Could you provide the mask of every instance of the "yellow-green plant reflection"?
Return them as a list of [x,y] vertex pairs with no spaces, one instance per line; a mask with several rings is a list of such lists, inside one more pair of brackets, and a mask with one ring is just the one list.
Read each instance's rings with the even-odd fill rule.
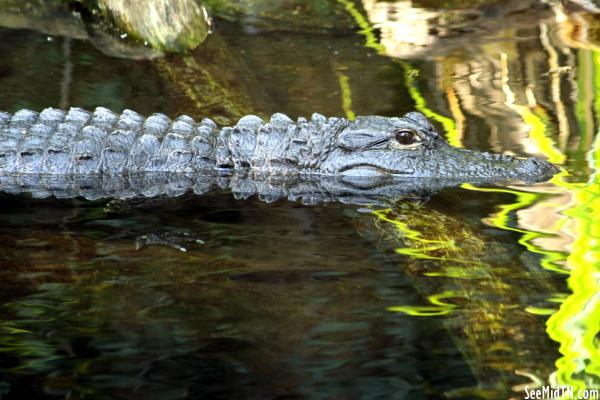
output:
[[433,306],[395,306],[387,308],[389,311],[402,312],[414,316],[438,316],[447,314],[458,307],[456,305],[443,301],[448,298],[456,297],[456,293],[452,291],[447,291],[442,293],[428,296],[428,300]]
[[[552,271],[570,274],[568,284],[573,293],[564,300],[558,312],[554,313],[554,309],[529,306],[525,307],[525,311],[537,315],[552,315],[547,322],[547,331],[550,337],[559,342],[562,356],[556,363],[557,370],[548,380],[555,386],[570,385],[576,390],[598,386],[600,375],[600,356],[596,337],[600,329],[600,281],[598,248],[600,228],[600,223],[595,216],[600,208],[600,190],[597,173],[593,174],[588,184],[570,183],[566,181],[567,173],[563,172],[553,179],[552,183],[570,193],[573,198],[572,207],[564,213],[566,217],[575,221],[577,235],[569,254],[557,251],[550,251],[534,244],[534,240],[546,234],[539,232],[510,226],[511,215],[540,201],[542,195],[511,189],[496,189],[477,188],[470,185],[462,185],[465,189],[510,193],[515,195],[515,201],[508,204],[500,205],[497,212],[486,221],[497,228],[520,233],[519,242],[531,252],[542,254],[541,266]],[[565,156],[547,135],[549,131],[549,120],[541,108],[516,105],[506,80],[503,87],[507,96],[507,105],[516,112],[530,129],[529,136],[536,144],[538,149],[551,161],[557,163],[565,163]],[[592,169],[597,172],[600,145],[597,139],[595,144],[588,154]],[[445,123],[446,133],[455,145],[459,144],[457,131],[449,124]],[[596,93],[600,74],[592,74],[595,78],[593,84]],[[597,98],[593,105],[597,114],[600,110],[600,103]],[[578,113],[580,126],[585,125],[584,114]],[[594,64],[599,72],[598,64],[599,58],[595,55]],[[418,99],[416,103],[423,109],[422,99]],[[566,263],[566,268],[560,264]],[[579,82],[580,89],[583,84]]]
[[[551,338],[559,342],[562,356],[556,363],[556,370],[551,379],[555,385],[570,385],[577,389],[583,389],[587,387],[598,387],[600,382],[600,355],[596,337],[600,331],[600,255],[599,251],[600,223],[597,214],[600,209],[600,182],[598,172],[600,164],[600,135],[596,135],[595,142],[588,154],[588,161],[594,172],[591,176],[587,184],[562,184],[573,193],[574,205],[564,213],[576,222],[577,237],[573,243],[567,262],[570,273],[568,284],[573,293],[561,305],[560,309],[547,321],[547,331]],[[600,79],[600,54],[593,52],[594,80],[586,85],[592,85],[595,93]],[[579,108],[582,112],[576,113],[581,127],[588,122],[581,105],[586,100],[582,97],[590,92],[580,89]],[[600,97],[597,96],[593,104],[596,112],[600,111]],[[580,76],[590,76],[589,71],[581,71]],[[580,63],[579,68],[585,69],[589,64]],[[586,82],[579,82],[578,87],[582,89]],[[589,50],[580,50],[580,52],[589,52]]]
[[552,380],[557,385],[570,385],[580,389],[588,387],[598,387],[600,375],[600,356],[596,337],[599,331],[600,323],[600,293],[599,272],[600,260],[598,254],[597,242],[598,234],[597,229],[598,223],[593,215],[598,210],[600,193],[596,185],[596,193],[584,189],[575,194],[579,205],[570,211],[570,215],[579,219],[578,224],[578,237],[573,246],[567,261],[572,271],[568,280],[569,287],[573,293],[562,304],[558,312],[547,321],[547,330],[550,337],[560,343],[560,351],[563,356],[556,363],[557,370]]
[[[563,165],[568,162],[572,170],[584,175],[590,169],[594,172],[587,182],[579,183],[565,171],[554,177],[547,193],[525,188],[479,188],[472,185],[463,185],[464,189],[514,195],[514,201],[498,205],[496,211],[484,221],[491,226],[518,234],[518,242],[530,252],[540,255],[540,266],[545,270],[568,276],[569,295],[553,294],[546,299],[547,303],[560,304],[559,310],[549,307],[517,303],[517,307],[532,316],[550,316],[545,328],[550,338],[560,343],[561,356],[556,362],[556,372],[542,379],[529,371],[517,370],[512,373],[529,378],[537,387],[546,382],[556,385],[571,385],[574,390],[600,386],[600,351],[597,338],[600,332],[600,216],[600,179],[598,175],[600,156],[600,134],[593,144],[594,124],[600,127],[600,108],[600,55],[593,44],[579,43],[574,57],[565,57],[565,43],[560,43],[560,52],[552,46],[554,26],[543,22],[539,24],[540,42],[546,55],[549,71],[545,78],[531,83],[528,78],[509,82],[509,55],[518,57],[521,53],[500,52],[494,51],[494,64],[500,77],[499,85],[505,99],[504,106],[518,116],[521,126],[527,128],[529,141],[535,145],[536,150],[552,162]],[[427,231],[424,224],[409,224],[385,212],[375,212],[378,222],[392,225],[398,237],[402,238],[405,245],[397,249],[398,253],[427,262],[436,260],[440,267],[421,276],[460,279],[483,279],[494,271],[480,262],[471,254],[469,268],[473,274],[462,274],[465,264],[456,262],[462,255],[454,242],[440,232]],[[462,114],[452,86],[456,77],[446,77],[450,87],[446,92],[452,119],[429,108],[416,83],[419,71],[404,61],[397,61],[403,71],[404,83],[418,110],[442,125],[450,143],[459,147],[462,142]],[[447,302],[446,298],[463,299],[473,294],[454,290],[425,296],[432,305],[418,307],[396,306],[389,309],[411,315],[447,315],[460,310],[460,306]],[[553,210],[554,225],[544,230],[514,220],[524,211],[533,210],[543,204]],[[369,47],[382,51],[381,45],[373,42],[373,36],[368,21],[355,9],[347,8],[359,22]],[[578,70],[572,87],[576,95],[575,104],[569,108],[572,93],[561,91],[567,86],[558,71],[572,70]],[[539,83],[551,87],[551,104],[542,101],[546,108],[536,102],[534,86]],[[556,234],[562,234],[573,241],[564,240],[559,249],[545,247],[540,240]],[[579,140],[569,140],[570,127],[568,113],[573,115],[579,129]],[[491,332],[497,329],[497,323],[509,323],[509,319],[491,318],[482,323]],[[529,104],[520,104],[510,85],[521,88]],[[567,206],[562,207],[552,199],[559,196],[569,199]],[[589,27],[576,25],[583,37]],[[491,306],[482,302],[477,305],[483,309]],[[513,390],[522,390],[524,385],[515,385]],[[497,315],[489,308],[487,315]],[[437,63],[448,62],[442,57]],[[491,279],[495,284],[502,281]]]
[[352,94],[351,87],[349,83],[349,77],[340,70],[339,69],[337,73],[340,87],[342,100],[342,108],[346,116],[349,120],[353,120],[356,118],[356,114],[352,109]]
[[[391,210],[378,210],[373,213],[380,220],[393,225],[397,231],[399,236],[403,237],[410,245],[406,247],[401,247],[396,249],[397,253],[410,256],[414,258],[451,260],[450,259],[447,255],[455,253],[458,250],[452,239],[428,239],[423,237],[423,233],[410,227],[406,222],[389,216]],[[452,258],[453,262],[464,263],[467,261],[460,259]],[[437,256],[432,254],[437,251],[443,251],[444,256]],[[422,218],[427,218],[431,216],[427,215]]]
[[361,12],[357,8],[356,4],[349,0],[337,0],[339,4],[343,6],[346,10],[353,18],[360,29],[359,33],[365,37],[366,41],[365,46],[376,50],[381,53],[385,52],[384,51],[384,46],[381,45],[375,34],[375,31],[369,22]]

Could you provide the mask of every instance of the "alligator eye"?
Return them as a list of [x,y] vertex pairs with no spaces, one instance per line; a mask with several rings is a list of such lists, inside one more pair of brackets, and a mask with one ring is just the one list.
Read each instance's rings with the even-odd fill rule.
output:
[[395,137],[399,144],[404,145],[409,145],[415,142],[416,136],[414,132],[410,130],[406,129],[403,129],[396,132],[395,133]]

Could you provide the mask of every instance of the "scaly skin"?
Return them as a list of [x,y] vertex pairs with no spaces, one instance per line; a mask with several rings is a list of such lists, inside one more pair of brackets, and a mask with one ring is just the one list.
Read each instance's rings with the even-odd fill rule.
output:
[[190,117],[182,116],[173,121],[159,113],[146,119],[129,109],[118,115],[104,108],[98,108],[92,113],[74,107],[66,112],[49,108],[39,114],[23,109],[12,115],[0,112],[0,174],[86,175],[161,172],[200,174],[210,170],[245,171],[263,175],[329,175],[386,179],[402,177],[437,178],[467,181],[480,180],[492,181],[519,180],[530,182],[546,180],[559,170],[553,164],[534,158],[522,158],[471,151],[452,147],[436,132],[423,115],[412,111],[401,118],[359,117],[354,121],[338,118],[327,118],[315,113],[309,121],[303,118],[293,121],[283,114],[274,114],[268,123],[255,116],[245,116],[235,126],[219,128],[209,118],[197,123]]

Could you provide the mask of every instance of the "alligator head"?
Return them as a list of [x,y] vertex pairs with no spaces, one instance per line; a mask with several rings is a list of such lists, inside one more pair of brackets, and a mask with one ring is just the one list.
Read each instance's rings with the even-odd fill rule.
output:
[[546,161],[533,157],[525,158],[467,150],[449,145],[436,131],[423,114],[411,112],[400,118],[390,118],[374,116],[358,117],[355,121],[351,122],[338,134],[336,145],[321,165],[322,170],[336,175],[382,177],[392,176],[458,179],[471,182],[480,181],[492,182],[515,180],[531,183],[547,180],[559,171],[558,167]]

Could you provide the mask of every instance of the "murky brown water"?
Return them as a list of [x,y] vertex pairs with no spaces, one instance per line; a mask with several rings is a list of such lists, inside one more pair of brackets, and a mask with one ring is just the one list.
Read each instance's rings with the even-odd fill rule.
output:
[[[225,123],[251,111],[263,115],[278,111],[295,117],[316,111],[329,115],[395,115],[416,109],[427,114],[456,146],[522,155],[539,155],[563,166],[570,173],[534,186],[477,188],[469,185],[443,191],[426,203],[403,201],[389,211],[334,204],[307,207],[283,201],[270,204],[255,199],[235,200],[228,192],[135,202],[35,199],[0,194],[0,398],[40,398],[411,398],[522,398],[525,388],[551,384],[593,389],[599,385],[597,335],[599,329],[598,236],[597,130],[600,59],[593,33],[598,17],[549,9],[490,14],[435,35],[425,27],[431,12],[413,5],[410,23],[402,19],[408,2],[365,1],[352,17],[363,16],[363,33],[306,34],[221,22],[203,46],[189,55],[153,61],[136,61],[106,57],[88,42],[22,30],[0,29],[0,110],[70,106],[130,108],[145,114],[156,112],[216,117]],[[159,238],[170,245],[143,245]]]

